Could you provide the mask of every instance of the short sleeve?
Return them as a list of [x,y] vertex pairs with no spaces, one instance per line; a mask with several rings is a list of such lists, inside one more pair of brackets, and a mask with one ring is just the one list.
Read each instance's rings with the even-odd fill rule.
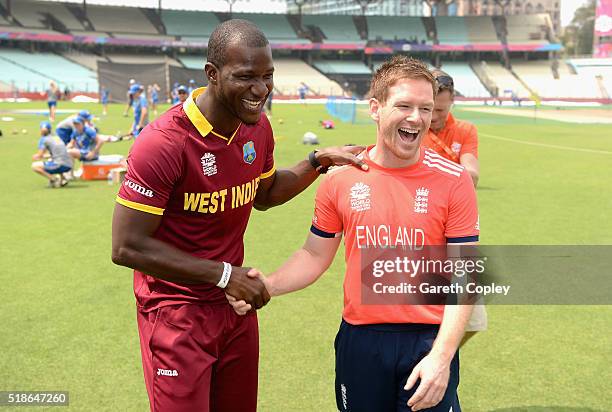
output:
[[311,232],[318,236],[331,238],[339,235],[343,229],[341,216],[338,212],[337,204],[335,200],[334,190],[332,182],[329,176],[326,176],[318,187],[315,199],[314,215],[312,221]]
[[445,235],[447,239],[447,243],[457,243],[474,242],[479,240],[479,222],[476,193],[470,176],[464,168],[455,186],[451,189],[449,202],[448,215],[445,231]]
[[166,207],[169,197],[182,173],[182,149],[184,141],[171,136],[161,130],[147,127],[139,136],[132,148],[128,157],[128,171],[115,201],[127,207],[156,215],[162,215]]
[[42,150],[46,149],[45,142],[45,137],[41,137],[39,140],[38,145],[38,150]]
[[472,124],[467,123],[464,133],[464,140],[462,144],[460,155],[466,154],[468,153],[473,154],[478,159],[478,138],[477,131],[476,127]]
[[[266,129],[266,150],[264,163],[261,176],[259,177],[262,179],[268,178],[274,174],[276,170],[274,158],[274,153],[275,143],[272,130],[266,116],[265,120],[264,124]],[[262,116],[265,116],[263,113]]]
[[93,140],[96,138],[97,134],[96,130],[93,128],[89,127],[85,129],[87,135]]

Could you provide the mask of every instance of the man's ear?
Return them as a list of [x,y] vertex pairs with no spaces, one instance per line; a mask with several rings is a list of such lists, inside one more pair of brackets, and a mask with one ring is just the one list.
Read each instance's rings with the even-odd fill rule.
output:
[[381,104],[378,100],[374,98],[370,98],[369,102],[369,106],[370,116],[375,122],[379,122],[380,116],[379,112],[381,108]]
[[213,63],[209,62],[207,62],[204,68],[205,74],[209,84],[213,84],[216,85],[218,80],[219,70]]

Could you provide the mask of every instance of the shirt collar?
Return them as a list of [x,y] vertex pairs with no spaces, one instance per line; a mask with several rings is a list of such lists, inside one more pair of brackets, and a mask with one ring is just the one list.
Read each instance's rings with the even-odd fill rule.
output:
[[213,129],[213,127],[201,112],[197,106],[195,102],[198,96],[202,94],[206,89],[206,87],[202,87],[193,90],[191,94],[183,104],[183,108],[187,116],[191,122],[196,128],[200,134],[204,137],[208,135]]

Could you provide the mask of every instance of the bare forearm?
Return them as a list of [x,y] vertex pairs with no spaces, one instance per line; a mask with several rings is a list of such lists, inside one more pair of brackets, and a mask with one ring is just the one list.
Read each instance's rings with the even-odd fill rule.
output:
[[125,241],[118,245],[113,245],[112,258],[113,262],[119,265],[129,267],[153,276],[157,278],[174,282],[193,284],[209,283],[216,284],[223,271],[223,263],[197,258],[155,238],[149,237],[132,241]]
[[277,171],[272,186],[268,189],[263,197],[255,200],[255,207],[259,210],[263,210],[283,204],[299,194],[314,182],[317,178],[319,174],[314,169],[307,160],[300,162],[292,168]]
[[465,328],[473,310],[473,305],[446,305],[442,322],[431,352],[435,353],[450,361],[457,350],[464,334]]
[[474,169],[466,168],[472,179],[474,187],[476,188],[478,183],[479,177],[479,171]]
[[316,281],[329,266],[330,262],[320,259],[318,259],[305,249],[301,249],[296,252],[276,271],[271,274],[266,280],[266,286],[271,296],[276,296],[303,289]]

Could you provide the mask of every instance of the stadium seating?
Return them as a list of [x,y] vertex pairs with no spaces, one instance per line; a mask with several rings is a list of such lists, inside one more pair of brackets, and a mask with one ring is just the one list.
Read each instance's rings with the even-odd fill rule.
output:
[[206,59],[204,55],[186,55],[182,56],[179,56],[179,59],[186,68],[193,69],[199,69],[199,70],[203,69]]
[[456,91],[465,97],[490,97],[490,94],[467,63],[443,62],[441,68],[443,70],[453,77]]
[[140,33],[143,34],[158,34],[157,30],[140,10],[136,8],[126,7],[115,7],[91,5],[87,5],[87,16],[97,31],[110,32]]
[[[210,35],[214,29],[220,22],[214,13],[209,12],[189,11],[167,10],[162,10],[162,20],[166,28],[167,34],[177,36],[193,36],[194,41],[202,41],[207,42]],[[203,40],[194,40],[198,38]]]
[[470,42],[468,30],[464,18],[452,16],[439,16],[435,17],[435,21],[437,33],[437,37],[440,44],[457,45],[469,44]]
[[55,31],[47,29],[34,28],[30,28],[17,26],[0,26],[0,32],[4,31],[18,33],[23,33],[46,34],[62,34]]
[[[53,2],[45,1],[43,6],[46,11],[51,14],[61,22],[65,27],[71,31],[76,30],[84,30],[84,25],[68,10],[64,4]],[[14,5],[17,2],[13,2]]]
[[109,37],[110,35],[109,33],[105,32],[101,32],[82,30],[74,30],[70,33],[74,36],[83,36],[104,37]]
[[140,53],[136,54],[114,53],[107,53],[105,56],[115,63],[140,64],[163,63],[167,61],[170,65],[181,66],[180,62],[163,54],[148,54]]
[[[97,91],[98,87],[95,73],[82,66],[65,59],[63,57],[50,53],[41,53],[31,54],[19,49],[2,49],[0,55],[4,60],[8,60],[14,64],[22,67],[22,71],[27,70],[40,74],[43,79],[43,90],[46,89],[49,80],[54,80],[63,85],[67,85],[71,90],[86,91]],[[32,81],[40,81],[39,76],[31,76],[28,74],[32,79]],[[24,80],[18,75],[16,79],[20,81]],[[2,77],[10,81],[10,77]],[[41,86],[35,85],[36,89]]]
[[371,74],[371,70],[361,61],[353,61],[331,60],[326,60],[322,61],[316,61],[312,63],[317,69],[326,74]]
[[523,98],[530,98],[530,93],[513,74],[498,62],[487,62],[483,68],[491,80],[495,83],[498,88],[498,97],[511,97],[513,94],[518,97]]
[[512,15],[506,17],[506,25],[508,33],[507,38],[508,43],[539,44],[547,42],[546,32],[551,26],[551,22],[549,16],[546,14],[537,14],[533,15]]
[[308,39],[299,38],[287,19],[285,15],[275,14],[258,14],[234,13],[232,17],[236,18],[249,20],[254,23],[263,31],[270,42],[279,42],[299,44],[310,43]]
[[498,43],[499,41],[491,17],[485,16],[467,16],[463,18],[468,30],[468,37],[471,43]]
[[88,53],[72,51],[70,52],[63,52],[62,55],[65,58],[73,62],[81,65],[97,73],[97,60],[107,60],[103,57]]
[[33,7],[36,3],[27,2],[23,1],[12,1],[11,4],[11,13],[24,27],[39,28],[45,28],[45,24],[41,23],[44,17],[40,12],[45,9],[42,7]]
[[170,36],[159,34],[136,34],[130,33],[112,32],[112,36],[116,38],[136,39],[149,40],[175,40],[175,36]]
[[427,34],[420,17],[406,17],[384,16],[367,16],[368,34],[368,39],[373,41],[378,39],[387,40],[409,40],[416,37],[419,43],[423,40],[427,40]]
[[513,69],[517,75],[529,85],[540,97],[553,98],[599,98],[603,97],[595,76],[590,73],[583,73],[573,74],[566,64],[560,64],[559,69],[559,79],[554,79],[551,67],[551,62],[548,60],[541,60],[537,61],[518,61],[512,62]]
[[313,93],[319,95],[342,95],[342,89],[338,83],[329,79],[313,68],[301,60],[297,59],[282,58],[278,58],[273,61],[275,66],[274,79],[275,90],[280,93],[286,95],[298,95],[297,90],[302,82],[306,84]]
[[351,16],[341,15],[334,16],[324,15],[302,15],[302,27],[313,26],[317,27],[321,30],[325,37],[323,41],[326,43],[364,43],[366,42],[361,40],[357,32],[355,25]]
[[571,59],[567,61],[567,64],[571,65],[579,75],[589,75],[595,77],[600,77],[601,83],[605,90],[604,94],[608,97],[612,97],[612,58],[589,58],[587,59]]
[[[34,72],[10,60],[5,60],[5,49],[0,49],[0,63],[2,66],[2,81],[9,85],[13,85],[20,90],[29,91],[36,91],[41,92],[47,89],[49,84],[50,79],[40,74]],[[13,55],[9,54],[7,55],[10,57]]]

